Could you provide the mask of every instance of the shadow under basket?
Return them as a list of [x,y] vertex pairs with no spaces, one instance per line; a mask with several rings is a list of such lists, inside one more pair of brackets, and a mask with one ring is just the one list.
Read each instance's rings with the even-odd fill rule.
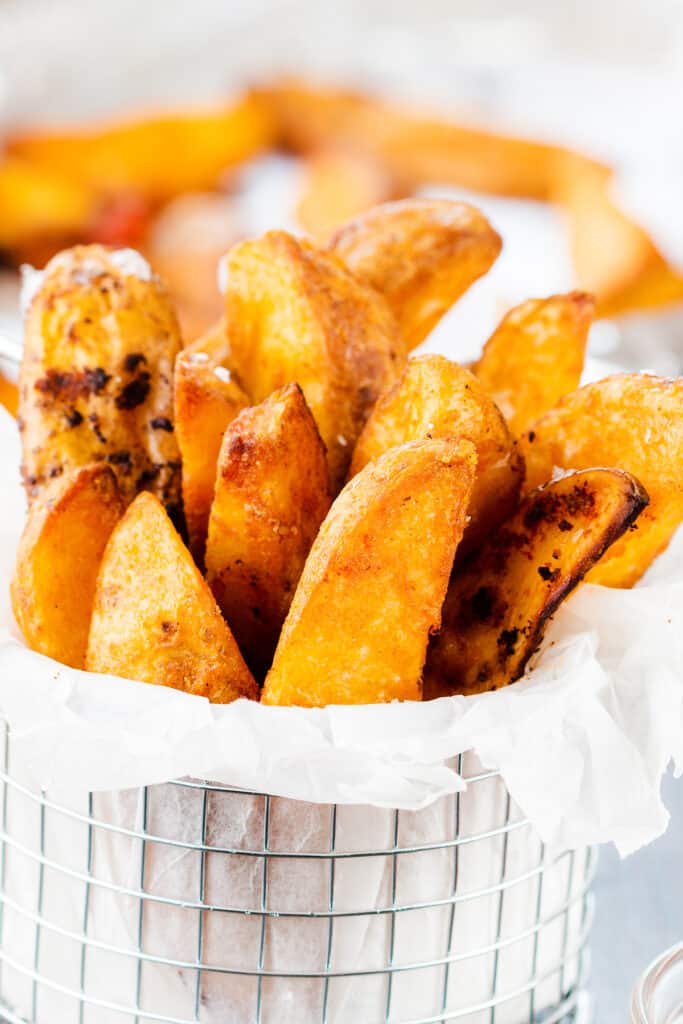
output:
[[595,850],[585,849],[552,857],[512,801],[499,774],[483,770],[471,755],[460,755],[453,765],[469,781],[466,792],[443,798],[420,811],[307,803],[190,780],[109,793],[40,792],[26,779],[6,728],[2,737],[0,885],[0,1018],[18,1024],[407,1024],[459,1021],[471,1024],[557,1024],[576,1020],[587,969],[586,941],[591,922]]

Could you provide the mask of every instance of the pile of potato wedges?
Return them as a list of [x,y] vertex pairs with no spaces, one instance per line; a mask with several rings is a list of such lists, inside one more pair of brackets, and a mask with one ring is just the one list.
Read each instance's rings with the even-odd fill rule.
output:
[[508,313],[469,369],[438,354],[411,354],[455,301],[493,265],[502,245],[497,233],[476,208],[447,200],[404,200],[377,206],[317,243],[276,230],[235,245],[225,259],[224,317],[204,336],[184,347],[165,286],[136,252],[93,245],[64,250],[49,263],[28,297],[19,407],[28,513],[11,588],[15,616],[29,647],[70,666],[179,689],[223,703],[242,696],[269,704],[314,706],[423,699],[497,689],[521,677],[559,603],[584,579],[618,588],[634,584],[683,521],[683,381],[625,373],[579,388],[594,300],[581,291],[529,301]]

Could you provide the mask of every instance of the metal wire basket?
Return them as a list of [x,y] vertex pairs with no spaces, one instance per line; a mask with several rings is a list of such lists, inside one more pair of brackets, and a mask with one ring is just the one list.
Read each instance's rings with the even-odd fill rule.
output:
[[433,1024],[454,1020],[477,1024],[553,1024],[573,1020],[587,968],[586,941],[592,914],[590,887],[595,867],[594,850],[570,852],[553,859],[515,807],[499,775],[481,769],[468,754],[455,763],[468,781],[467,791],[441,800],[420,812],[311,804],[190,780],[113,793],[81,795],[37,791],[25,775],[4,730],[0,856],[0,991],[5,1019],[12,1024],[194,1024],[198,1022],[304,1024]]

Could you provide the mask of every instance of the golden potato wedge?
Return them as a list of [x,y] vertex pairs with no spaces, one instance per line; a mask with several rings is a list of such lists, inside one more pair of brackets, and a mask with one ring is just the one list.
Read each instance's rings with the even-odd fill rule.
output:
[[240,382],[255,403],[286,383],[299,383],[327,449],[331,479],[335,487],[343,481],[356,439],[378,394],[395,378],[403,362],[398,327],[384,299],[369,286],[357,280],[337,258],[281,231],[271,231],[258,239],[244,241],[232,249],[227,258],[226,317],[231,354]]
[[215,703],[227,703],[240,697],[256,698],[259,690],[241,655],[229,627],[223,619],[210,590],[156,496],[143,492],[135,499],[112,534],[104,554],[99,573],[86,659],[87,670],[174,688],[206,698]]
[[495,401],[505,417],[512,432],[517,436],[527,429],[532,422],[557,403],[561,397],[578,388],[583,367],[587,338],[594,311],[594,301],[588,294],[576,291],[543,299],[528,300],[510,311],[487,342],[481,357],[473,368],[473,372]]
[[636,582],[658,554],[666,548],[676,528],[683,520],[683,378],[671,380],[642,373],[614,375],[583,387],[564,397],[558,405],[538,420],[520,442],[527,463],[528,486],[533,487],[548,480],[556,466],[561,469],[582,469],[597,464],[618,467],[638,477],[650,496],[650,504],[640,517],[636,527],[617,542],[589,575],[590,582],[616,587],[628,587]]
[[475,693],[496,689],[518,679],[541,640],[547,622],[561,602],[602,555],[628,529],[648,503],[647,494],[635,478],[619,470],[591,469],[568,475],[530,493],[519,508],[453,576],[444,605],[442,629],[433,640],[428,653],[424,687],[426,699],[453,693]]
[[463,549],[477,543],[513,511],[517,504],[524,475],[524,464],[502,415],[475,377],[466,369],[436,353],[411,358],[398,381],[379,398],[360,436],[352,457],[350,475],[357,473],[366,465],[387,451],[406,442],[433,437],[465,438],[473,443],[477,452],[477,471],[468,509],[469,521],[462,544]]
[[386,298],[397,319],[408,351],[420,344],[448,310],[476,280],[488,271],[499,254],[502,243],[499,236],[480,212],[469,204],[442,199],[407,199],[373,208],[338,230],[328,244],[328,248],[342,259],[357,277],[367,281]]
[[22,474],[29,501],[34,500],[48,480],[73,467],[103,460],[112,466],[126,503],[141,489],[148,489],[159,496],[174,515],[180,509],[180,459],[173,426],[173,366],[180,344],[177,322],[165,291],[144,260],[132,250],[109,251],[100,246],[80,246],[60,254],[49,263],[26,314],[24,355],[20,375],[20,420],[23,454]]
[[558,146],[491,132],[471,125],[459,124],[423,108],[387,102],[375,96],[325,87],[294,78],[278,80],[256,91],[257,98],[267,106],[278,128],[280,143],[297,152],[308,152],[331,146],[347,146],[381,159],[392,175],[406,191],[423,184],[450,184],[483,192],[547,200],[552,193],[557,166],[569,151]]
[[17,553],[16,568],[11,584],[11,596],[14,615],[28,645],[34,650],[74,668],[84,668],[97,576],[102,556],[111,533],[124,512],[125,507],[111,467],[101,463],[78,468],[51,482],[30,509]]
[[174,394],[175,429],[182,460],[182,488],[184,512],[190,548],[198,564],[202,564],[209,520],[209,511],[214,494],[218,456],[227,425],[249,404],[249,399],[234,379],[227,363],[228,350],[223,326],[223,335],[217,328],[179,353],[175,363]]
[[84,126],[59,132],[47,131],[20,134],[6,140],[9,154],[26,159],[45,169],[108,194],[130,190],[155,202],[161,202],[181,193],[213,188],[227,169],[258,154],[273,141],[273,126],[269,112],[256,94],[238,98],[234,103],[211,109],[176,111],[124,121]]
[[305,165],[303,182],[296,209],[297,220],[306,232],[322,241],[332,232],[351,218],[376,205],[393,199],[394,186],[390,176],[380,163],[368,155],[363,155],[353,150],[334,148],[312,154]]
[[368,466],[347,485],[333,505],[310,552],[261,695],[264,703],[315,706],[352,703],[357,704],[421,698],[421,677],[429,633],[437,628],[454,554],[464,528],[476,463],[475,448],[467,441],[435,439],[410,443],[392,450]]
[[84,234],[97,210],[97,198],[91,189],[75,182],[68,173],[54,173],[27,160],[16,157],[6,157],[0,160],[0,249],[7,251],[23,251],[27,245],[42,242],[68,244],[77,236]]
[[206,548],[207,579],[247,661],[257,678],[262,679],[271,663],[279,635],[310,548],[330,505],[328,472],[324,446],[299,386],[291,383],[278,390],[261,404],[244,410],[228,427],[221,447]]

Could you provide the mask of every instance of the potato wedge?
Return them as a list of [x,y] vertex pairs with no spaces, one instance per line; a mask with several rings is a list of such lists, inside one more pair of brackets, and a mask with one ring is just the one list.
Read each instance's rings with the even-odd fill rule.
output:
[[521,677],[527,662],[540,643],[547,622],[562,601],[613,542],[625,533],[648,503],[647,494],[635,478],[619,470],[591,469],[567,475],[530,494],[518,509],[453,576],[444,605],[442,629],[430,646],[425,674],[425,699],[456,693],[477,693],[499,688]]
[[16,383],[4,374],[0,368],[0,403],[12,416],[16,416],[18,411],[18,389]]
[[510,311],[487,342],[473,371],[503,413],[513,434],[520,435],[536,419],[558,402],[560,397],[578,388],[583,367],[587,338],[594,311],[594,301],[588,294],[576,291],[543,299],[528,300]]
[[538,420],[520,442],[527,462],[527,486],[532,487],[549,480],[555,466],[561,469],[582,469],[597,464],[618,467],[636,476],[647,490],[651,503],[639,518],[636,528],[621,539],[589,574],[590,582],[616,587],[628,587],[636,582],[658,554],[665,549],[683,517],[683,377],[672,380],[641,373],[614,375],[583,387],[564,397],[560,403]]
[[429,634],[440,624],[441,610],[456,547],[463,532],[476,463],[475,448],[467,441],[436,439],[410,443],[387,453],[356,476],[337,498],[310,552],[261,695],[264,703],[321,706],[328,704],[357,704],[421,698],[421,676]]
[[207,580],[256,678],[262,679],[271,663],[279,635],[310,548],[330,507],[328,472],[324,446],[298,384],[285,385],[258,406],[246,409],[228,426],[221,448],[206,548]]
[[170,687],[207,698],[214,703],[227,703],[240,697],[257,698],[258,689],[223,618],[208,587],[158,499],[148,493],[141,493],[128,509],[107,544],[98,578],[86,660],[87,670]]
[[296,209],[297,220],[306,232],[318,239],[322,240],[350,219],[377,205],[393,198],[394,186],[390,176],[380,163],[368,155],[363,155],[353,150],[334,148],[312,154],[305,166],[303,183]]
[[474,376],[467,370],[441,355],[426,354],[411,358],[398,381],[379,398],[360,436],[353,454],[350,470],[351,476],[390,449],[407,442],[433,437],[465,438],[473,443],[477,452],[477,470],[467,513],[471,518],[462,543],[463,549],[477,543],[513,511],[517,503],[524,475],[524,463],[500,412]]
[[101,463],[78,468],[49,483],[41,497],[31,506],[17,552],[16,567],[11,584],[12,606],[17,623],[31,649],[79,670],[84,667],[97,576],[103,553],[112,531],[123,514],[125,509],[112,468]]
[[69,173],[54,173],[23,158],[4,156],[0,163],[0,250],[22,253],[27,245],[38,243],[69,244],[74,238],[84,234],[97,211],[97,198],[91,189],[73,181]]
[[397,375],[402,364],[401,343],[397,325],[383,298],[367,285],[355,279],[341,261],[282,231],[271,231],[260,238],[239,243],[227,256],[226,318],[228,326],[228,340],[239,380],[254,402],[262,401],[273,391],[287,383],[299,383],[327,448],[331,479],[335,488],[342,483],[356,439],[377,396]]
[[474,282],[489,270],[501,250],[501,239],[483,215],[469,204],[441,199],[408,199],[374,207],[337,231],[327,247],[342,259],[355,275],[367,281],[384,296],[397,319],[408,351],[420,344],[448,310]]
[[41,167],[108,194],[124,191],[132,191],[154,202],[162,202],[180,193],[214,188],[223,173],[231,167],[258,154],[273,141],[273,125],[269,112],[256,95],[246,95],[230,104],[192,111],[174,111],[154,116],[80,127],[62,132],[50,131],[18,134],[7,140],[8,153],[32,162]]
[[20,426],[22,430],[23,478],[29,501],[36,499],[48,480],[74,467],[102,460],[113,466],[124,500],[128,503],[141,488],[157,494],[174,515],[180,510],[180,459],[173,426],[173,366],[180,344],[177,322],[165,291],[144,260],[131,250],[109,251],[100,246],[80,246],[60,254],[49,263],[26,314],[24,353],[20,376]]
[[184,512],[190,548],[198,564],[202,564],[209,520],[209,513],[214,494],[218,456],[225,431],[230,422],[249,404],[249,399],[234,379],[227,364],[228,348],[224,334],[215,328],[209,335],[199,339],[179,353],[175,363],[174,392],[175,429],[182,460],[182,488]]

